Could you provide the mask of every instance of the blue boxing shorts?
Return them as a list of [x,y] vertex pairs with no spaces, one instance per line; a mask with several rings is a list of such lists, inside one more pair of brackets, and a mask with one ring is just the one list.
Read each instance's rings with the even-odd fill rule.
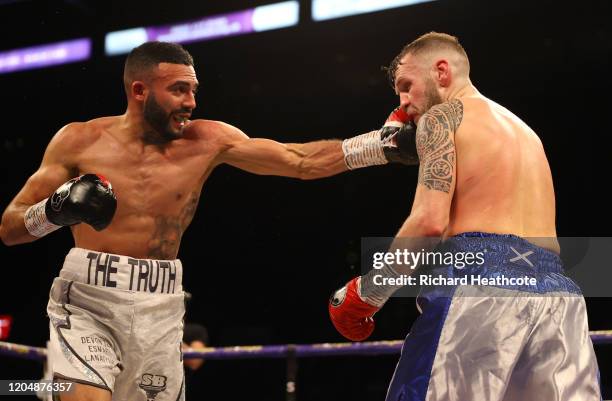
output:
[[[564,274],[562,263],[558,255],[516,236],[474,232],[461,234],[446,240],[441,247],[446,252],[483,252],[484,263],[474,266],[439,265],[423,268],[430,275],[452,278],[473,277],[488,280],[488,285],[427,286],[423,288],[417,299],[417,306],[421,312],[404,342],[399,360],[386,397],[386,401],[465,401],[469,400],[500,401],[597,401],[601,399],[597,361],[589,334],[585,302],[579,287]],[[507,279],[521,277],[534,279],[508,285],[508,280],[496,282],[502,276]]]

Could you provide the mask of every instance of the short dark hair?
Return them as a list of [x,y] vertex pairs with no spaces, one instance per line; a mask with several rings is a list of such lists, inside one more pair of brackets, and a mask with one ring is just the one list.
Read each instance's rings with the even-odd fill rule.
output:
[[187,344],[191,344],[192,342],[197,340],[203,343],[208,346],[209,342],[208,332],[206,328],[202,325],[197,323],[186,323],[184,327],[183,342]]
[[133,81],[141,77],[159,64],[164,63],[181,64],[194,67],[194,63],[193,58],[188,51],[179,44],[166,42],[153,41],[147,42],[133,49],[129,54],[125,62],[124,73],[124,83],[126,90]]
[[391,86],[394,87],[395,85],[396,72],[403,58],[408,54],[412,54],[416,55],[428,52],[436,49],[445,48],[451,49],[464,57],[467,63],[468,70],[469,72],[469,60],[467,54],[459,41],[457,37],[445,33],[433,32],[424,34],[405,46],[401,51],[392,61],[389,66],[384,68],[388,75]]

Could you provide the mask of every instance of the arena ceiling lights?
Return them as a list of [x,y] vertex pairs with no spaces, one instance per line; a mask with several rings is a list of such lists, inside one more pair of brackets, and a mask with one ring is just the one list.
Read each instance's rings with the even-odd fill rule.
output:
[[89,59],[91,55],[92,41],[88,38],[81,38],[72,40],[52,43],[30,47],[11,50],[0,52],[0,74],[9,73],[24,70],[40,68],[70,63]]
[[315,21],[320,21],[337,18],[367,13],[406,6],[427,2],[436,0],[312,0],[312,19]]
[[[105,52],[108,56],[128,53],[131,49],[147,41],[154,40],[188,43],[283,28],[297,25],[299,21],[299,1],[295,0],[256,7],[241,11],[206,17],[197,20],[170,25],[135,28],[111,32],[105,35]],[[77,62],[90,59],[92,51],[92,41],[89,37],[46,44],[0,52],[0,74]],[[319,21],[407,6],[436,0],[312,0],[312,20]]]
[[299,20],[299,2],[295,0],[261,6],[241,11],[206,17],[193,21],[170,25],[147,27],[141,27],[107,33],[105,40],[105,55],[110,56],[128,53],[133,48],[145,42],[154,40],[181,43],[186,43],[210,40],[219,38],[288,27],[297,25]]

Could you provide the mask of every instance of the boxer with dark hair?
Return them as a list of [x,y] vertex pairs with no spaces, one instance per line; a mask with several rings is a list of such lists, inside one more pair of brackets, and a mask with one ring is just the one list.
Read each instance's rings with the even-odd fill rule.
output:
[[126,59],[124,81],[128,104],[125,114],[65,125],[50,141],[40,166],[5,210],[0,227],[0,238],[8,245],[31,242],[63,226],[70,226],[76,246],[68,253],[58,278],[54,280],[47,309],[50,319],[50,353],[55,379],[76,383],[74,392],[61,395],[62,401],[81,400],[178,400],[184,395],[181,350],[184,298],[182,294],[182,266],[177,257],[182,236],[194,216],[203,185],[215,167],[225,163],[256,174],[312,179],[333,175],[347,170],[395,161],[416,165],[414,128],[402,113],[393,113],[384,128],[342,141],[329,140],[298,144],[284,144],[266,139],[252,139],[235,127],[219,121],[191,120],[198,85],[192,57],[180,45],[151,41],[135,48]]
[[[210,346],[208,331],[203,325],[196,323],[185,323],[183,335],[183,348],[202,348]],[[194,371],[200,368],[204,362],[204,359],[200,358],[195,358],[193,359],[185,359],[184,364],[189,370]]]
[[[390,65],[389,72],[402,107],[417,123],[416,142],[420,161],[418,181],[411,211],[394,239],[392,250],[420,251],[483,252],[483,264],[467,267],[440,262],[427,268],[431,276],[449,279],[472,277],[490,280],[492,285],[452,285],[424,287],[416,301],[421,313],[407,337],[387,394],[387,401],[441,401],[478,400],[497,401],[562,400],[600,401],[597,362],[589,335],[585,302],[577,285],[563,273],[555,227],[555,199],[551,173],[541,141],[532,129],[511,112],[480,94],[470,80],[467,54],[456,38],[446,34],[431,32],[408,44]],[[416,270],[391,262],[354,279],[334,294],[329,304],[330,317],[337,330],[348,339],[359,341],[366,339],[374,329],[373,316],[402,284],[401,277],[413,274]],[[500,276],[511,278],[526,276],[535,280],[534,286],[497,284]],[[387,279],[387,285],[381,283],[380,277]]]

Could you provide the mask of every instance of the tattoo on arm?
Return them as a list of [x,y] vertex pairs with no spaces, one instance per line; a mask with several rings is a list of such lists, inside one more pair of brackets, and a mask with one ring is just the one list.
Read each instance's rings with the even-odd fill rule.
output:
[[419,176],[418,182],[429,189],[450,193],[453,181],[456,155],[455,156],[454,134],[463,119],[463,105],[460,100],[456,99],[451,101],[434,106],[423,116],[419,122],[416,134],[416,143],[420,161]]

